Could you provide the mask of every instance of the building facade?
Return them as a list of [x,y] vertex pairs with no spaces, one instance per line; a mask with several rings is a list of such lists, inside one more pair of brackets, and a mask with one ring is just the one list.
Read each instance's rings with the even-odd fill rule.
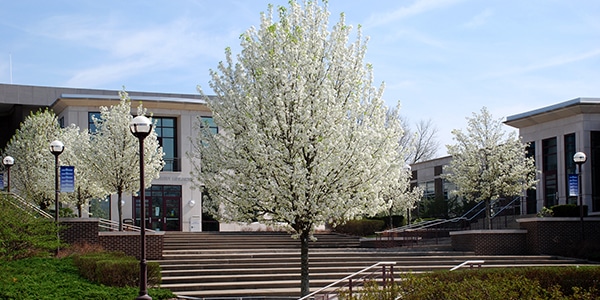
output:
[[581,179],[582,187],[581,192],[583,203],[587,208],[588,215],[600,215],[600,98],[578,98],[568,101],[507,117],[505,124],[517,128],[524,142],[529,143],[528,154],[535,158],[537,168],[540,172],[539,181],[535,190],[528,191],[523,212],[529,214],[538,212],[544,207],[549,207],[560,204],[577,204],[577,182],[572,179],[576,177],[578,167],[573,160],[573,155],[578,152],[584,152],[587,156],[587,161],[581,165]]
[[[191,164],[185,153],[192,150],[190,138],[196,135],[194,124],[199,118],[213,125],[210,111],[199,95],[174,94],[139,92],[128,92],[132,102],[133,113],[140,101],[152,116],[160,144],[163,148],[165,164],[159,178],[153,181],[151,186],[146,192],[146,208],[149,213],[147,227],[157,230],[174,231],[197,231],[220,230],[220,225],[209,216],[202,214],[202,191],[193,185],[190,175]],[[95,131],[92,117],[99,116],[101,106],[110,106],[119,102],[119,91],[28,86],[0,84],[0,114],[2,121],[1,147],[4,148],[21,123],[30,113],[46,107],[51,108],[56,114],[61,125],[75,124],[83,130]],[[123,195],[123,218],[135,224],[139,224],[140,200],[130,195]],[[105,199],[98,200],[107,212],[106,218],[118,221],[117,197],[113,195]],[[215,126],[212,130],[219,131]]]

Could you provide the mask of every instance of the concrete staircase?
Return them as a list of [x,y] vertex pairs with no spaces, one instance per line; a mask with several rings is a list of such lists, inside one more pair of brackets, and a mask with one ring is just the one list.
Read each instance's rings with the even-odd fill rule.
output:
[[[163,259],[159,261],[162,269],[162,287],[172,290],[176,294],[186,299],[205,299],[231,297],[253,299],[265,299],[270,296],[279,299],[292,299],[300,297],[300,258],[299,241],[291,238],[289,234],[272,232],[198,233],[168,232],[164,238],[164,246]],[[316,242],[311,243],[310,258],[310,276],[311,290],[316,290],[344,277],[381,261],[396,261],[395,274],[398,278],[405,272],[424,272],[436,270],[447,270],[467,260],[485,260],[485,267],[510,267],[584,264],[584,261],[547,256],[475,256],[469,253],[434,250],[425,247],[376,249],[359,247],[360,243],[358,238],[334,234],[318,234]]]

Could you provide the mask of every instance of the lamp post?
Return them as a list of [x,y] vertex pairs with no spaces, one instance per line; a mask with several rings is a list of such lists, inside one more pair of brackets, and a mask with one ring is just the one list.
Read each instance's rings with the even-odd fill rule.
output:
[[147,271],[146,252],[145,223],[146,219],[145,206],[145,195],[144,172],[144,140],[150,133],[153,126],[150,120],[144,116],[136,116],[130,123],[130,130],[134,136],[138,138],[139,142],[139,154],[140,186],[140,231],[140,287],[139,296],[135,299],[152,299],[147,293]]
[[3,158],[3,161],[2,161],[5,166],[7,170],[7,192],[10,193],[10,169],[14,164],[14,158],[10,156],[7,156]]
[[580,208],[580,215],[581,233],[582,241],[585,240],[584,227],[584,223],[583,219],[584,213],[583,201],[582,192],[582,182],[581,169],[581,165],[586,162],[587,158],[586,154],[582,152],[578,152],[574,154],[573,159],[578,168],[578,200]]
[[57,140],[56,140],[50,143],[50,151],[55,157],[55,222],[58,222],[59,214],[59,160],[58,158],[60,154],[64,151],[64,145],[61,141]]

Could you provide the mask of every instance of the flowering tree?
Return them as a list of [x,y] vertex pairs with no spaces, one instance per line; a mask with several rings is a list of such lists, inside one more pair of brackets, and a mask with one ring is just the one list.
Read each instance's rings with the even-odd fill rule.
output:
[[385,118],[387,110],[382,100],[383,87],[373,88],[372,67],[363,63],[366,46],[359,29],[357,39],[353,44],[348,44],[351,27],[345,24],[343,14],[338,23],[328,30],[328,12],[315,1],[306,1],[302,5],[290,0],[290,8],[278,7],[279,21],[274,21],[272,5],[267,14],[262,13],[260,29],[251,28],[241,36],[242,51],[234,63],[230,49],[226,49],[226,61],[219,64],[218,71],[211,70],[211,86],[217,97],[205,97],[221,133],[215,135],[205,128],[194,141],[194,150],[188,154],[196,163],[192,174],[197,184],[207,189],[210,195],[203,204],[205,209],[222,220],[249,222],[258,220],[264,223],[287,223],[301,244],[301,294],[306,295],[309,291],[308,248],[315,226],[331,221],[342,222],[352,218],[380,211],[386,206],[380,192],[407,174],[402,172],[403,162],[397,151],[398,141],[402,132],[397,115],[391,122]]
[[463,134],[462,130],[453,130],[454,139],[457,143],[453,145],[447,145],[448,153],[453,157],[446,169],[444,177],[456,185],[458,194],[468,199],[479,201],[485,201],[486,207],[486,228],[491,229],[491,201],[504,196],[514,196],[519,195],[525,190],[534,187],[536,182],[536,171],[533,158],[526,158],[526,144],[512,132],[507,135],[502,129],[502,121],[494,119],[484,106],[479,114],[473,113],[473,118],[467,118],[468,122],[467,132]]
[[4,150],[4,154],[12,156],[15,160],[15,164],[11,169],[13,176],[11,176],[11,184],[14,191],[18,191],[23,197],[36,203],[43,209],[49,208],[54,201],[54,156],[49,150],[49,145],[52,141],[60,138],[61,129],[54,113],[47,109],[36,113],[32,113],[21,123],[20,127],[13,136]]
[[[122,230],[122,196],[123,192],[136,193],[139,189],[139,166],[138,139],[131,134],[129,127],[130,122],[133,118],[131,114],[131,101],[126,91],[119,92],[120,103],[109,107],[100,107],[101,114],[99,119],[94,118],[93,122],[97,129],[93,134],[89,148],[90,154],[86,159],[86,163],[90,168],[90,177],[101,185],[104,190],[117,194],[118,202],[119,230]],[[144,176],[146,185],[144,188],[151,186],[152,180],[158,178],[160,171],[164,165],[162,149],[159,145],[156,132],[153,130],[144,141],[144,149],[145,171]],[[146,115],[146,110],[140,105],[138,109],[138,115]]]
[[77,206],[79,216],[82,216],[82,207],[90,198],[102,196],[106,193],[94,182],[89,180],[87,173],[87,168],[80,158],[87,157],[89,141],[88,133],[82,132],[76,125],[71,125],[65,128],[60,128],[56,115],[52,111],[44,110],[32,114],[26,118],[4,151],[14,157],[17,162],[12,170],[14,172],[13,181],[14,186],[26,199],[30,199],[44,209],[54,202],[54,157],[49,150],[49,145],[52,140],[61,140],[65,146],[64,150],[59,157],[61,165],[70,165],[75,167],[75,185],[76,189],[75,193],[61,193],[60,202],[73,204]]
[[80,130],[81,129],[73,124],[63,129],[60,140],[65,144],[65,148],[60,157],[64,164],[74,166],[75,176],[75,190],[71,193],[64,193],[61,197],[62,201],[68,202],[73,204],[77,207],[78,216],[82,218],[83,206],[88,203],[93,198],[104,198],[109,193],[103,187],[100,182],[96,181],[91,169],[87,163],[90,159],[91,152],[90,137],[89,132]]

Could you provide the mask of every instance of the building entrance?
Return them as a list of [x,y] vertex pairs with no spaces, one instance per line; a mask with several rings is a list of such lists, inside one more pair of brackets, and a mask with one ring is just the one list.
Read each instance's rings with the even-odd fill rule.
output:
[[[181,186],[177,185],[154,185],[147,189],[145,198],[146,210],[147,228],[160,231],[181,231],[181,209],[182,197]],[[140,204],[139,197],[134,197],[135,203],[135,224],[139,227],[140,213]]]

